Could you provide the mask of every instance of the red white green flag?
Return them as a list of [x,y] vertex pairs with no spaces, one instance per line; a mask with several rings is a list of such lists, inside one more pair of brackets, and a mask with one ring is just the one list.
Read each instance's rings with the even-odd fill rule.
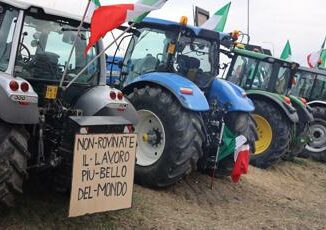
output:
[[319,67],[326,68],[326,36],[324,40],[324,41],[321,47],[321,50],[320,50],[316,52],[310,53],[307,57],[308,66],[311,68]]
[[[98,7],[94,12],[91,22],[91,35],[88,46],[85,51],[86,53],[99,39],[103,37],[109,32],[118,27],[123,23],[132,21],[137,23],[142,21],[151,11],[160,9],[168,0],[140,0],[133,4],[122,4],[103,6]],[[99,1],[97,0],[93,0],[93,4]]]
[[212,30],[218,32],[223,32],[225,27],[228,16],[229,11],[231,4],[231,2],[230,2],[224,6],[217,11],[214,15],[201,26],[201,28]]
[[246,137],[242,135],[235,137],[233,133],[226,127],[223,136],[223,143],[220,150],[219,155],[219,160],[221,160],[227,157],[232,154],[233,154],[234,158],[234,167],[231,175],[232,181],[236,183],[239,181],[242,174],[246,174],[248,171],[249,165],[250,147],[247,143],[247,139]]
[[237,148],[234,155],[235,163],[232,173],[231,177],[233,182],[235,183],[239,182],[240,178],[242,174],[246,174],[248,171],[249,166],[250,148],[248,144],[244,145],[241,145],[238,149]]

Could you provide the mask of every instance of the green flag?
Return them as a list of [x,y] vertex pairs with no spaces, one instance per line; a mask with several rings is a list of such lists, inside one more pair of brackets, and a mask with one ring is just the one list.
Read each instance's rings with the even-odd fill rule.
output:
[[224,6],[217,11],[212,17],[201,26],[201,28],[212,30],[218,32],[223,32],[225,27],[229,11],[231,4],[231,2],[230,2]]
[[326,42],[326,36],[324,40],[324,41],[321,47],[320,59],[318,65],[318,67],[325,68],[326,68],[326,46],[325,48]]
[[101,6],[100,1],[98,0],[92,0],[91,2],[96,6],[98,7]]
[[287,40],[287,42],[283,50],[280,58],[284,60],[290,61],[291,59],[292,54],[291,47],[289,40]]
[[[140,23],[151,11],[159,9],[168,1],[166,0],[140,0],[136,2],[135,7],[135,11],[141,11],[146,12],[142,14],[134,19],[133,21],[137,23]],[[138,7],[140,9],[137,9],[137,5]]]

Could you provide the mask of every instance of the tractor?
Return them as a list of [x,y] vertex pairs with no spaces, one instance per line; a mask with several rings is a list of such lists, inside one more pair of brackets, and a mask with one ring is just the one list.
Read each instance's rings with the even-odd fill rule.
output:
[[[255,109],[253,104],[242,88],[232,83],[216,78],[219,72],[219,52],[221,39],[227,39],[227,34],[219,33],[187,25],[186,18],[182,16],[181,23],[153,18],[146,18],[140,23],[135,24],[130,33],[121,40],[120,45],[126,39],[131,39],[122,62],[117,64],[121,67],[120,78],[115,82],[115,86],[121,89],[135,107],[139,114],[139,123],[134,127],[139,137],[136,158],[135,181],[139,184],[150,187],[159,188],[171,185],[195,169],[211,174],[212,168],[217,167],[215,176],[228,176],[234,167],[234,151],[226,148],[226,141],[219,150],[220,139],[226,140],[226,137],[245,137],[243,144],[249,144],[253,152],[256,138],[255,126],[250,114]],[[218,162],[216,166],[215,159],[218,151]],[[115,63],[110,63],[112,68]]]
[[307,100],[310,107],[312,107],[313,111],[314,120],[311,125],[312,140],[306,147],[304,151],[300,156],[310,157],[318,161],[326,162],[326,70],[320,69],[312,69],[304,67],[300,67],[296,75],[297,76],[296,83],[295,87],[291,90],[291,94],[296,96],[301,97]]
[[277,163],[279,159],[290,160],[302,152],[305,146],[310,141],[309,125],[313,118],[311,112],[311,108],[307,106],[304,99],[295,97],[289,94],[294,81],[294,76],[298,68],[298,64],[275,58],[260,52],[249,50],[238,44],[241,48],[234,47],[224,53],[232,60],[228,71],[226,75],[226,79],[240,86],[246,90],[248,97],[252,99],[256,108],[253,116],[257,126],[257,130],[259,138],[256,143],[256,152],[251,157],[251,163],[256,166],[262,168],[267,168]]
[[[138,116],[137,112],[120,90],[115,89],[106,85],[106,72],[104,55],[92,65],[70,87],[66,87],[76,75],[103,47],[102,42],[97,43],[85,58],[83,54],[89,37],[89,25],[87,21],[82,26],[81,33],[77,33],[83,13],[72,9],[64,10],[55,8],[51,1],[0,0],[0,104],[4,107],[0,111],[0,205],[6,207],[14,206],[16,195],[22,193],[22,187],[29,174],[38,173],[40,178],[47,175],[46,181],[53,185],[56,190],[63,191],[69,191],[71,184],[74,138],[76,134],[101,133],[128,133],[133,131],[133,124],[137,123]],[[70,51],[76,39],[76,44],[66,76],[63,80],[63,87],[59,87]]]

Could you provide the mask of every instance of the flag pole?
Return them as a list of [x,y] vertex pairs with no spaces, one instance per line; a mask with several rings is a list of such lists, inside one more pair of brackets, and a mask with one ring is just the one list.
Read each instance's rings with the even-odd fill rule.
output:
[[134,22],[125,30],[116,38],[115,38],[113,42],[112,42],[96,56],[76,75],[69,83],[65,88],[66,89],[70,87],[81,75],[82,74],[86,71],[88,67],[92,64],[100,57],[113,45],[126,33],[137,23]]
[[247,34],[250,35],[250,0],[247,0]]
[[213,169],[211,177],[211,190],[213,189],[213,185],[214,181],[215,173],[218,168],[218,160],[219,156],[220,148],[222,144],[223,137],[225,129],[225,124],[223,116],[222,118],[221,125],[221,129],[219,139],[219,141],[216,153]]
[[74,50],[77,42],[78,37],[80,34],[82,28],[85,21],[86,16],[90,6],[92,0],[88,0],[87,6],[84,13],[81,21],[77,31],[77,34],[74,40],[69,56],[67,61],[65,67],[63,74],[61,78],[60,84],[60,88],[62,88],[65,77],[68,71],[68,69],[73,53]]

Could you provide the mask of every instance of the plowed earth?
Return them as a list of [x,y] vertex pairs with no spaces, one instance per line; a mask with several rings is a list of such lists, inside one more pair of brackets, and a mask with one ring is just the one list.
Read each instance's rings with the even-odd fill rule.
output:
[[283,162],[273,168],[266,170],[250,167],[250,173],[242,178],[239,184],[234,184],[227,178],[215,180],[213,190],[209,189],[211,179],[207,176],[196,173],[192,174],[177,184],[167,189],[156,191],[135,185],[132,209],[98,214],[75,218],[67,218],[68,196],[50,193],[38,183],[30,182],[26,186],[24,196],[20,197],[16,208],[9,211],[3,211],[0,218],[0,229],[7,229],[123,229],[326,229],[326,165],[308,160],[297,159],[293,162]]

